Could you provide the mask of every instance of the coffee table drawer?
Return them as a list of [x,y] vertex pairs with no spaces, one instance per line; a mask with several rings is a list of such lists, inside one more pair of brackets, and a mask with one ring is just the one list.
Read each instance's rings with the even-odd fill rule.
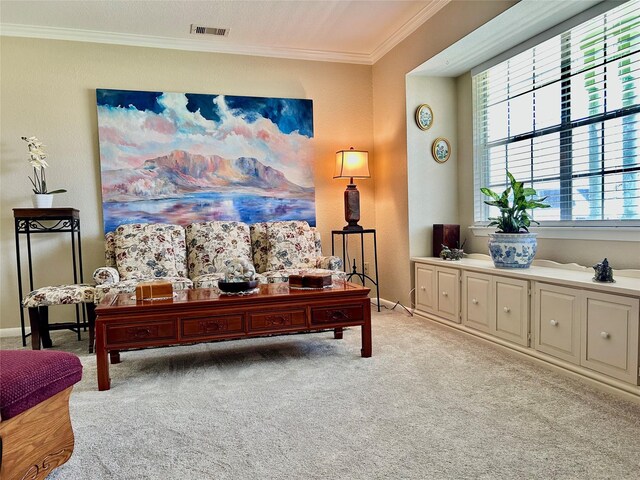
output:
[[249,313],[249,323],[251,331],[267,329],[280,329],[290,327],[295,327],[304,326],[306,323],[306,316],[304,308],[298,310],[282,311],[278,311],[262,313]]
[[174,320],[166,320],[162,321],[146,322],[142,324],[130,324],[108,325],[106,329],[106,337],[108,345],[127,343],[144,343],[148,341],[176,339],[176,328]]
[[342,323],[347,324],[351,324],[360,322],[364,320],[364,310],[361,304],[336,307],[330,307],[312,308],[311,321],[312,325],[338,324]]
[[229,334],[244,333],[244,320],[242,314],[226,314],[228,315],[205,316],[180,318],[181,330],[182,338],[191,338],[217,336],[218,335],[223,336]]

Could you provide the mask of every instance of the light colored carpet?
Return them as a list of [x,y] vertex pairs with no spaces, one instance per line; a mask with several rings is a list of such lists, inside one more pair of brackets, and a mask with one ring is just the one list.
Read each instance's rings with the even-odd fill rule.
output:
[[[125,352],[121,364],[111,366],[112,390],[97,392],[95,357],[86,354],[86,340],[78,343],[71,332],[53,332],[56,346],[80,354],[85,374],[71,396],[71,414],[77,442],[72,459],[48,478],[59,480],[137,479],[483,479],[539,478],[544,479],[637,479],[640,472],[640,406],[601,392],[582,382],[551,371],[471,337],[423,319],[388,311],[373,315],[373,358],[360,358],[360,328],[345,330],[344,340],[334,340],[330,332]],[[17,345],[16,340],[3,339],[3,349]]]

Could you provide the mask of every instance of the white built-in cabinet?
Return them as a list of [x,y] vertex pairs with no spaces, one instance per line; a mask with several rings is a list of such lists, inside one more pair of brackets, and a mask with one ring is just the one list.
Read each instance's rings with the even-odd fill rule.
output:
[[467,327],[490,333],[494,332],[491,318],[495,309],[493,295],[492,276],[487,274],[465,271],[462,272],[462,316],[463,322]]
[[459,323],[460,319],[459,314],[459,270],[428,265],[416,265],[416,297],[421,309],[427,312],[432,313],[440,317],[453,322]]
[[533,327],[534,349],[576,364],[580,364],[580,350],[581,338],[580,334],[581,320],[580,316],[581,304],[581,292],[574,289],[546,283],[536,282],[534,288]]
[[415,313],[441,322],[563,367],[639,395],[640,293],[640,278],[629,276],[616,277],[616,283],[606,284],[593,282],[593,270],[575,265],[566,266],[545,261],[526,269],[496,269],[489,259],[466,259],[454,262],[434,258],[414,257],[415,273]]
[[638,322],[639,300],[594,292],[583,295],[582,303],[583,311],[581,315],[581,365],[605,374],[630,382],[638,384]]
[[461,322],[469,328],[477,329],[515,343],[526,346],[529,338],[529,282],[494,275],[490,275],[468,271],[462,271],[462,298],[463,306],[461,314]]

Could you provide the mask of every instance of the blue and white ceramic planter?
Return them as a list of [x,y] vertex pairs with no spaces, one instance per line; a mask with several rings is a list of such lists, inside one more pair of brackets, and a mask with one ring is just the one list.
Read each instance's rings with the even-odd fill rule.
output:
[[520,233],[516,234],[512,233],[490,233],[488,243],[490,254],[496,268],[528,268],[531,264],[535,256],[537,249],[537,234],[533,233]]

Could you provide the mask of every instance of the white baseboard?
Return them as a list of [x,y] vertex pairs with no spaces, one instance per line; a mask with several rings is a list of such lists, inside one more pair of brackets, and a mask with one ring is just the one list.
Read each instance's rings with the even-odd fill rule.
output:
[[[19,327],[15,327],[11,328],[0,328],[0,338],[16,337],[20,337],[21,335],[21,328]],[[30,333],[30,327],[26,327],[26,334]]]

